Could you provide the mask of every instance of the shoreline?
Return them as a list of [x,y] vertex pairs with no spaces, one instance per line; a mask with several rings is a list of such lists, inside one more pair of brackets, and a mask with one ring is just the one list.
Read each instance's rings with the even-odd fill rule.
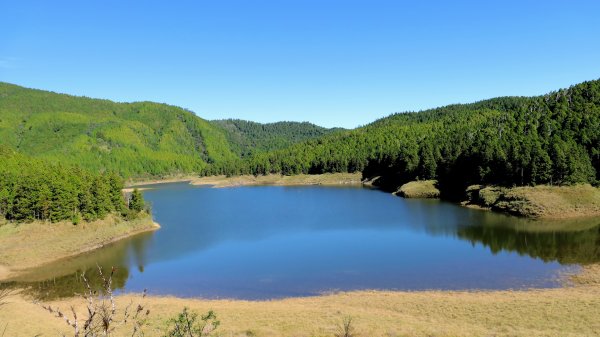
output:
[[[49,258],[47,253],[45,258],[36,257],[32,261],[25,262],[24,266],[15,267],[10,264],[0,264],[0,281],[6,281],[20,276],[28,272],[44,266],[81,255],[104,247],[111,244],[136,235],[148,232],[152,232],[160,229],[160,225],[152,220],[151,215],[147,215],[140,219],[132,220],[138,222],[133,224],[129,231],[121,232],[114,236],[108,236],[99,238],[95,237],[95,241],[81,243],[78,247],[72,248],[67,251],[53,253]],[[5,257],[11,255],[11,251],[7,252],[0,249],[0,256]],[[114,219],[110,219],[116,226],[125,223],[129,221],[123,221],[115,224]],[[85,231],[85,225],[92,226],[90,222],[86,224],[81,224]],[[56,233],[60,236],[64,233]],[[62,245],[59,241],[56,245]],[[147,224],[142,222],[147,220]],[[104,220],[99,221],[104,223]]]
[[173,183],[191,181],[195,179],[200,178],[196,175],[184,175],[180,176],[168,177],[163,178],[145,179],[137,181],[131,180],[126,182],[123,189],[131,189],[136,186],[150,185],[157,184]]
[[463,206],[507,214],[530,219],[556,221],[565,220],[590,219],[600,217],[600,189],[587,184],[560,186],[539,185],[535,186],[523,186],[510,188],[491,186],[472,186],[467,191],[468,199],[462,202]]
[[[129,192],[135,187],[147,185],[187,182],[195,186],[210,186],[214,188],[219,188],[249,186],[308,186],[312,185],[331,186],[355,186],[364,185],[361,173],[325,173],[312,175],[304,174],[289,176],[274,174],[261,176],[245,175],[228,177],[224,175],[199,177],[200,176],[190,176],[172,177],[161,179],[143,180],[135,182],[128,182],[122,191]],[[138,190],[148,189],[143,187]]]
[[[254,301],[230,299],[181,298],[170,296],[151,295],[144,298],[139,294],[131,293],[115,296],[118,309],[132,302],[142,304],[150,310],[149,323],[145,330],[146,336],[163,336],[165,322],[179,313],[185,307],[201,315],[213,309],[221,323],[218,335],[274,337],[279,336],[333,336],[344,317],[352,316],[357,335],[364,336],[504,336],[600,336],[600,323],[596,320],[600,312],[600,264],[582,266],[582,271],[567,276],[572,283],[558,288],[550,288],[515,290],[433,290],[411,291],[360,290],[347,292],[329,293],[313,296]],[[30,335],[68,330],[63,321],[58,320],[22,294],[14,294],[0,310],[0,321],[9,321],[8,335]],[[46,302],[55,307],[84,309],[85,301],[79,297]]]
[[[492,186],[482,186],[477,189],[468,189],[469,200],[454,203],[460,206],[473,209],[511,215],[527,219],[552,220],[572,220],[582,218],[600,217],[600,189],[589,185],[557,186],[540,185],[533,187],[499,188]],[[223,175],[201,177],[192,175],[140,181],[133,183],[129,183],[123,191],[131,192],[135,186],[183,182],[196,186],[209,186],[213,188],[225,188],[249,186],[373,186],[373,181],[362,180],[362,173],[325,173],[313,175],[304,174],[289,176],[273,174],[262,176],[247,175],[227,177]],[[433,180],[413,181],[398,187],[397,191],[390,194],[405,198],[425,198],[442,200]],[[498,200],[498,195],[491,201],[478,195],[494,189],[502,189],[507,197],[502,196],[505,200]],[[140,190],[149,189],[141,186]]]
[[[578,184],[566,186],[552,186],[546,185],[507,187],[476,185],[469,186],[465,191],[466,199],[455,203],[463,207],[485,211],[511,215],[523,218],[537,220],[570,220],[600,217],[600,189],[589,184]],[[440,191],[435,180],[410,181],[397,188],[392,194],[405,198],[426,199],[428,198],[442,200]]]
[[312,186],[357,186],[362,185],[362,177],[361,173],[326,173],[324,174],[312,175],[304,174],[289,176],[272,174],[263,176],[256,176],[248,175],[228,177],[222,176],[198,177],[190,181],[190,184],[197,186],[209,185],[214,188],[222,188],[248,186]]

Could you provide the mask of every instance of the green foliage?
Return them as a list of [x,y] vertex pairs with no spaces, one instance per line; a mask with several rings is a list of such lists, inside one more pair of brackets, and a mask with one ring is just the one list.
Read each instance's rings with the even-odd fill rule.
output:
[[419,179],[437,179],[442,193],[464,193],[467,186],[474,184],[518,185],[596,183],[600,177],[600,80],[584,83],[539,97],[502,97],[470,104],[453,105],[421,112],[399,113],[354,130],[337,132],[289,146],[283,149],[257,153],[247,158],[215,163],[203,169],[205,175],[218,174],[235,175],[280,173],[286,175],[334,172],[362,172],[365,178],[379,177],[377,183],[394,190],[406,182]]
[[135,212],[140,212],[144,209],[145,205],[145,203],[143,197],[141,193],[138,189],[134,189],[131,194],[129,201],[129,209]]
[[263,124],[249,121],[234,119],[229,119],[225,120],[217,120],[211,122],[225,130],[227,139],[229,142],[233,151],[237,153],[240,157],[247,157],[255,153],[282,149],[299,142],[320,137],[324,135],[343,130],[340,128],[332,128],[328,129],[306,122],[280,122]]
[[121,190],[123,186],[122,180],[113,173],[95,174],[71,165],[54,164],[43,160],[33,158],[19,154],[4,146],[0,146],[0,217],[17,221],[48,220],[53,222],[65,220],[69,220],[76,224],[80,222],[81,218],[89,221],[104,218],[108,213],[121,212],[125,206],[125,202]]
[[169,320],[169,330],[165,336],[166,337],[196,337],[211,336],[215,330],[216,330],[220,323],[216,318],[215,313],[211,310],[206,314],[201,316],[198,322],[198,314],[194,312],[190,313],[186,306],[181,313],[179,313],[177,317]]
[[117,103],[106,100],[78,97],[25,88],[0,82],[0,145],[5,145],[23,154],[43,158],[55,163],[76,164],[95,172],[114,171],[124,177],[141,176],[153,176],[166,174],[195,172],[201,169],[208,163],[234,158],[222,129],[198,117],[191,112],[177,107],[149,102]]

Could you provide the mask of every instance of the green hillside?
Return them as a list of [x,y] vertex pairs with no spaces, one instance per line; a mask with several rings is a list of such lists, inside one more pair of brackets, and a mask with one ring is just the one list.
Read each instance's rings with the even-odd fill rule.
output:
[[111,101],[72,96],[27,88],[0,82],[0,145],[5,145],[26,155],[47,159],[53,162],[63,162],[80,165],[96,171],[115,170],[125,177],[199,171],[208,163],[231,159],[235,156],[230,147],[223,131],[189,111],[177,107],[149,102],[117,103]]
[[526,185],[547,184],[597,183],[600,171],[600,81],[590,81],[538,97],[502,97],[470,104],[453,105],[425,111],[395,114],[358,129],[335,133],[297,144],[285,149],[256,154],[250,158],[211,165],[204,170],[205,174],[223,173],[228,175],[282,173],[288,175],[303,173],[346,172],[362,171],[365,178],[379,177],[378,184],[393,189],[408,181],[418,179],[437,179],[443,194],[463,191],[470,184]]
[[225,120],[216,120],[211,122],[225,130],[227,138],[233,150],[241,157],[246,157],[255,153],[282,149],[294,144],[307,140],[317,138],[330,133],[343,130],[340,128],[324,128],[308,122],[290,122],[286,121],[280,122],[263,124],[250,121],[235,119],[229,119]]

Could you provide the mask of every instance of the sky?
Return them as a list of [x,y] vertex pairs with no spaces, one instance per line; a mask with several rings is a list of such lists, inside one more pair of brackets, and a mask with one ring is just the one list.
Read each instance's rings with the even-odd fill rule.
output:
[[493,97],[512,95],[538,95],[584,81],[600,78],[600,1],[557,0],[451,1],[256,0],[172,1],[59,1],[0,0],[0,81],[57,92],[122,101],[155,101],[184,107],[207,119],[239,118],[261,122],[289,121],[308,121],[324,126],[357,127],[395,112],[414,111],[455,103],[466,103]]

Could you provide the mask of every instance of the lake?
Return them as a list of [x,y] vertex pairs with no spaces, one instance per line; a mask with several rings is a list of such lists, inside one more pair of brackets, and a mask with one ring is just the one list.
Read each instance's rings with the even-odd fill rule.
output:
[[16,284],[24,285],[43,298],[70,296],[82,286],[75,272],[79,270],[93,275],[96,263],[106,267],[117,266],[114,285],[121,292],[139,292],[147,288],[150,294],[166,294],[186,297],[260,299],[315,295],[331,292],[366,289],[399,290],[448,289],[513,289],[560,286],[560,275],[571,272],[580,264],[600,261],[600,219],[559,222],[539,222],[463,207],[443,201],[403,199],[375,189],[359,187],[326,187],[314,186],[292,187],[266,186],[227,188],[196,187],[183,182],[150,186],[143,194],[151,204],[155,220],[163,226],[160,230],[126,239],[96,251],[48,265],[20,278]]

